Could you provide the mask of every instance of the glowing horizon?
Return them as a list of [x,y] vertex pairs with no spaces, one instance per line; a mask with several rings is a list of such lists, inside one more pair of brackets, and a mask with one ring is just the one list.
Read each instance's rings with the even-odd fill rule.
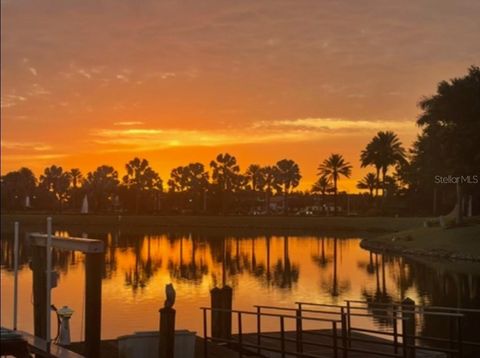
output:
[[75,0],[68,3],[2,0],[2,78],[1,85],[2,143],[1,174],[27,166],[39,175],[47,165],[57,164],[68,170],[77,166],[84,174],[103,164],[112,165],[122,174],[125,163],[136,156],[146,158],[166,183],[172,168],[194,162],[209,163],[218,153],[227,152],[237,157],[243,172],[249,164],[273,164],[284,158],[293,159],[299,164],[303,177],[299,189],[307,190],[316,179],[317,166],[331,153],[341,153],[353,166],[352,178],[339,180],[339,189],[356,192],[355,184],[372,168],[359,168],[359,153],[379,130],[393,130],[405,146],[409,148],[420,130],[414,124],[420,110],[415,106],[421,97],[433,94],[439,81],[462,75],[480,56],[480,47],[473,45],[480,30],[475,14],[480,12],[480,3],[466,0],[453,4],[447,0],[435,2],[436,15],[432,17],[430,1],[401,4],[379,2],[367,7],[357,2],[327,2],[316,5],[305,2],[246,2],[224,5],[209,1],[198,4],[122,1],[107,0],[101,3]]

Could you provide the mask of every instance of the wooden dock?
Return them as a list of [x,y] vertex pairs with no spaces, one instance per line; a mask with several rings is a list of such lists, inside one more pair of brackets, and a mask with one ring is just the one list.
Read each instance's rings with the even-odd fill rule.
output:
[[[239,354],[238,351],[232,349],[225,346],[218,345],[208,342],[208,358],[238,358]],[[118,344],[117,340],[102,340],[100,346],[100,358],[118,358],[119,356]],[[197,336],[196,339],[195,354],[195,358],[205,358],[204,353],[204,342],[203,338]],[[83,357],[85,346],[84,342],[75,342],[67,347],[70,350],[77,353],[77,357]],[[245,357],[253,358],[260,357],[253,353],[247,353]]]
[[[351,339],[352,344],[347,353],[348,358],[380,358],[382,353],[386,353],[390,354],[395,353],[392,345],[392,341],[370,335],[357,332],[352,332]],[[306,330],[302,332],[302,349],[304,354],[314,357],[325,358],[330,358],[334,357],[334,353],[332,349],[332,330],[324,329],[326,330]],[[274,358],[278,358],[282,357],[281,353],[275,351],[281,351],[281,337],[280,332],[262,332],[261,343],[262,349],[258,352],[257,348],[251,348],[251,353],[260,354],[261,357]],[[287,352],[297,352],[297,331],[284,331],[284,350]],[[416,358],[445,358],[447,354],[436,352],[432,352],[420,349],[416,351]],[[258,337],[256,333],[242,334],[242,341],[244,346],[258,344]],[[340,337],[342,332],[338,331],[337,345],[341,348],[342,344]],[[396,353],[401,356],[403,352],[400,344]],[[286,353],[285,357],[290,358],[298,355]],[[338,356],[343,357],[342,350],[339,350]],[[239,339],[238,335],[233,335],[233,339]],[[320,346],[322,343],[325,347]]]

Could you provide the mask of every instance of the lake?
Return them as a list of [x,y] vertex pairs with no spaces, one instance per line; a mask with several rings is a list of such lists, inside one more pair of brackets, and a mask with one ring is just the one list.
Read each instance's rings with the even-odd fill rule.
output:
[[[127,233],[115,228],[94,228],[90,231],[66,226],[56,231],[57,235],[84,236],[104,240],[106,247],[102,287],[102,338],[113,338],[136,331],[159,329],[159,310],[163,305],[165,284],[172,282],[176,290],[177,327],[202,332],[202,316],[200,306],[210,306],[209,290],[225,283],[233,287],[233,308],[253,311],[253,305],[272,305],[293,307],[295,301],[343,304],[345,300],[367,300],[373,302],[399,301],[408,296],[419,304],[475,308],[480,308],[480,264],[456,265],[443,262],[425,262],[389,255],[373,254],[359,247],[362,235],[277,234],[267,235],[256,232],[215,230],[177,230],[159,229],[136,233]],[[54,268],[61,274],[58,286],[52,290],[52,303],[58,307],[69,305],[75,312],[71,320],[72,341],[83,340],[84,281],[84,254],[54,251]],[[13,233],[2,233],[1,262],[1,324],[8,327],[12,326],[13,258]],[[32,272],[29,267],[29,247],[22,243],[20,252],[18,328],[33,333]],[[422,334],[432,335],[442,328],[432,321],[419,322]],[[382,320],[368,318],[362,323],[368,327],[381,328],[389,323]],[[480,331],[480,319],[471,319],[469,331]],[[255,331],[255,321],[244,322],[245,330]],[[23,229],[22,242],[28,229]]]

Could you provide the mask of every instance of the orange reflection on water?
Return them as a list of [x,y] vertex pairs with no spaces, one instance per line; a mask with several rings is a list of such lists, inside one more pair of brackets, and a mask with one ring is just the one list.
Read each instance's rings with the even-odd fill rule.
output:
[[[111,338],[141,330],[157,330],[159,320],[158,310],[163,306],[165,284],[173,282],[177,293],[177,327],[190,329],[201,333],[202,322],[199,307],[210,305],[209,290],[226,283],[234,288],[233,306],[238,309],[252,310],[254,305],[264,305],[293,306],[295,301],[304,301],[341,304],[346,299],[367,299],[372,301],[399,300],[407,295],[417,300],[418,294],[407,265],[400,259],[373,255],[359,247],[359,238],[339,239],[328,237],[304,236],[266,236],[232,237],[192,234],[185,235],[173,234],[130,236],[116,232],[105,234],[106,246],[104,276],[102,287],[102,337]],[[76,311],[71,321],[72,340],[82,340],[84,299],[84,256],[78,253],[59,252],[54,255],[56,269],[61,272],[59,286],[53,290],[52,302],[58,306],[68,305]],[[20,273],[19,329],[33,331],[31,297],[31,272],[25,264]],[[2,269],[2,325],[11,325],[12,289],[12,272]],[[254,330],[254,321],[245,323],[246,329]],[[365,325],[374,325],[369,321],[365,321]]]

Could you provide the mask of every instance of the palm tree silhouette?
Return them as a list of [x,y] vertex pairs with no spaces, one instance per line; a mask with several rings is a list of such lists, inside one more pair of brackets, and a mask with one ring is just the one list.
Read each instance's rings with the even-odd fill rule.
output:
[[389,167],[398,163],[402,163],[406,161],[406,153],[397,135],[391,131],[380,131],[367,145],[366,149],[361,152],[361,166],[364,167],[370,165],[374,165],[377,172],[377,190],[376,195],[378,195],[378,190],[379,172],[382,171],[382,195],[386,195],[386,176]]
[[[322,207],[324,207],[325,203],[326,193],[331,192],[333,188],[330,181],[327,177],[321,176],[313,185],[311,191],[313,193],[321,193],[322,197]],[[328,210],[327,213],[328,215]]]
[[245,176],[250,184],[252,189],[255,193],[257,190],[261,190],[262,178],[261,166],[257,164],[251,164],[247,169]]
[[151,190],[162,191],[163,188],[162,181],[157,172],[156,172],[149,166],[149,162],[145,159],[141,159],[137,157],[130,161],[125,166],[127,173],[123,178],[124,184],[135,191],[135,213],[139,212],[140,197],[142,192]]
[[262,183],[261,185],[264,187],[265,193],[265,206],[266,204],[265,210],[267,214],[270,213],[270,199],[273,193],[273,190],[278,191],[280,190],[278,170],[278,166],[268,166],[261,168],[261,176],[260,176]]
[[219,187],[222,193],[222,212],[225,212],[226,206],[226,196],[230,194],[234,190],[238,183],[240,168],[237,163],[236,158],[227,153],[217,155],[216,160],[212,160],[210,163],[210,167],[213,169],[212,178]]
[[359,189],[368,189],[369,191],[370,197],[373,198],[373,192],[376,186],[377,180],[377,179],[374,173],[367,173],[359,182],[358,180],[357,187]]
[[345,161],[342,155],[338,154],[331,154],[329,158],[325,159],[322,164],[318,168],[319,172],[318,175],[325,177],[333,182],[334,196],[334,216],[337,212],[337,183],[341,176],[350,177],[352,167],[349,163]]
[[279,161],[278,161],[276,165],[278,169],[277,176],[278,174],[279,184],[282,185],[284,199],[283,212],[286,213],[287,211],[287,197],[291,189],[292,189],[298,186],[301,178],[300,170],[298,164],[292,160],[284,159]]
[[83,177],[81,172],[80,169],[76,168],[72,168],[68,173],[68,174],[70,177],[73,188],[76,189],[78,188],[77,183],[78,185],[81,181]]
[[64,172],[61,166],[53,165],[44,169],[44,174],[40,176],[40,185],[54,196],[60,205],[60,211],[62,210],[64,202],[66,202],[68,198],[68,189],[70,186],[70,178],[68,172]]
[[96,210],[106,210],[108,206],[110,199],[117,191],[119,182],[118,177],[118,173],[112,166],[102,165],[92,172],[89,172],[84,182],[85,189],[93,200]]

